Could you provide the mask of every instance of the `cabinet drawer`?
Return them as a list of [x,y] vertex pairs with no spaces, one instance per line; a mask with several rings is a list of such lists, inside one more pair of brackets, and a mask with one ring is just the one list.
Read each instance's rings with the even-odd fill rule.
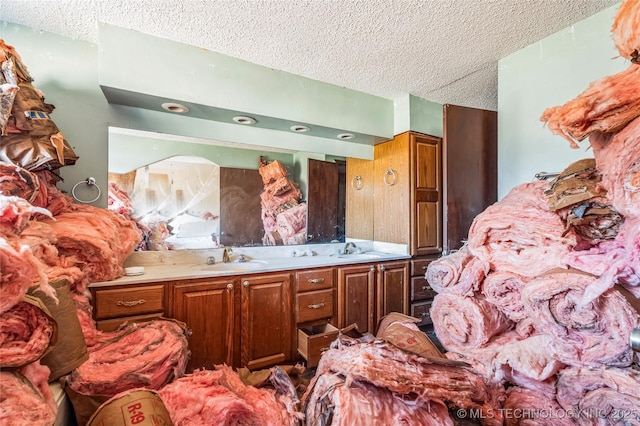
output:
[[156,313],[154,314],[141,315],[135,316],[118,318],[106,320],[96,321],[97,328],[98,330],[107,332],[117,330],[123,323],[127,322],[127,324],[147,322],[153,320],[163,318],[163,313]]
[[411,277],[411,301],[421,300],[426,299],[432,299],[437,294],[428,283],[424,277]]
[[117,317],[130,316],[164,311],[164,285],[154,285],[131,288],[105,289],[99,289],[95,291],[95,319],[98,320]]
[[428,266],[432,262],[437,258],[423,258],[421,259],[415,259],[411,260],[411,270],[410,272],[411,276],[425,276]]
[[338,329],[330,324],[320,325],[298,329],[298,351],[302,357],[307,360],[307,367],[310,368],[317,366],[323,352],[329,349],[331,343],[338,337]]
[[331,318],[334,314],[334,292],[333,288],[328,290],[323,290],[307,292],[298,294],[296,298],[297,308],[297,323],[301,323],[326,318]]
[[297,290],[299,292],[332,288],[334,284],[334,268],[325,268],[323,269],[319,269],[297,272],[296,276]]
[[430,311],[429,313],[431,307],[432,301],[424,301],[426,302],[415,303],[411,305],[411,316],[413,317],[422,319],[422,321],[416,324],[418,327],[430,325],[433,323],[430,316]]

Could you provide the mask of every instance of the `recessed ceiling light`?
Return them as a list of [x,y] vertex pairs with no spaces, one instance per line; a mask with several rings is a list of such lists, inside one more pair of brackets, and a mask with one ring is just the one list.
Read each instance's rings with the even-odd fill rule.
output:
[[301,133],[310,131],[311,130],[310,127],[302,125],[293,125],[295,126],[291,126],[290,129],[295,132]]
[[340,133],[342,134],[338,134],[337,137],[338,138],[342,140],[347,140],[352,139],[356,137],[354,134],[350,133]]
[[166,110],[170,112],[177,113],[184,113],[189,112],[189,108],[187,106],[177,103],[168,102],[162,104],[161,107]]
[[236,123],[248,125],[256,124],[257,120],[251,117],[245,116],[234,116],[233,119]]

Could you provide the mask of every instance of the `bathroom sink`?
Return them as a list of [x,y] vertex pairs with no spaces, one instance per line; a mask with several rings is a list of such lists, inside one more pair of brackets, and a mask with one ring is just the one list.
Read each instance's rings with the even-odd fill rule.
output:
[[223,272],[240,272],[249,271],[266,267],[268,263],[264,261],[254,260],[250,260],[252,261],[240,262],[236,261],[225,263],[222,262],[210,265],[193,265],[202,271]]

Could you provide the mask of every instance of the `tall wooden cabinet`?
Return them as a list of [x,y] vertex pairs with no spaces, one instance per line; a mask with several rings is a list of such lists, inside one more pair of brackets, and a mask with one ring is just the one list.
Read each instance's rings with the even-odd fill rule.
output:
[[412,256],[438,253],[442,251],[442,139],[414,132],[406,132],[396,136],[393,140],[374,146],[374,235],[374,240],[407,245]]
[[443,157],[444,185],[443,201],[444,219],[443,223],[444,237],[444,247],[447,252],[461,247],[468,236],[468,231],[474,218],[497,200],[497,112],[452,105],[444,105],[443,111],[444,115],[443,136],[444,144]]

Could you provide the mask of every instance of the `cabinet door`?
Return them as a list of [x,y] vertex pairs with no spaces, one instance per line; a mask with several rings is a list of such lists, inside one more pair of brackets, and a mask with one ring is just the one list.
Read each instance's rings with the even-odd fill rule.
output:
[[437,253],[442,250],[442,180],[441,139],[425,135],[412,134],[412,162],[414,179],[413,196],[413,209],[411,221],[412,225],[411,255],[419,255]]
[[234,296],[239,283],[235,280],[223,279],[210,280],[193,282],[178,282],[174,284],[172,290],[173,308],[172,317],[186,323],[191,330],[192,334],[189,340],[189,347],[191,351],[191,356],[187,369],[191,371],[198,368],[212,369],[215,365],[225,363],[231,366],[233,362]]
[[354,323],[357,325],[359,331],[363,333],[368,332],[375,333],[374,326],[375,270],[375,266],[371,265],[358,265],[360,266],[343,267],[338,269],[338,328],[343,328]]
[[397,136],[392,140],[374,146],[374,240],[400,244],[410,245],[410,215],[411,207],[410,148],[410,134],[406,132]]
[[378,269],[376,283],[376,298],[377,302],[376,317],[376,325],[382,317],[392,312],[398,312],[407,315],[409,312],[409,283],[408,262],[403,261],[401,262],[390,262],[379,264]]
[[241,366],[251,369],[261,368],[274,365],[291,359],[294,336],[292,316],[293,311],[291,297],[292,280],[290,274],[272,274],[242,277],[242,288],[241,355]]

